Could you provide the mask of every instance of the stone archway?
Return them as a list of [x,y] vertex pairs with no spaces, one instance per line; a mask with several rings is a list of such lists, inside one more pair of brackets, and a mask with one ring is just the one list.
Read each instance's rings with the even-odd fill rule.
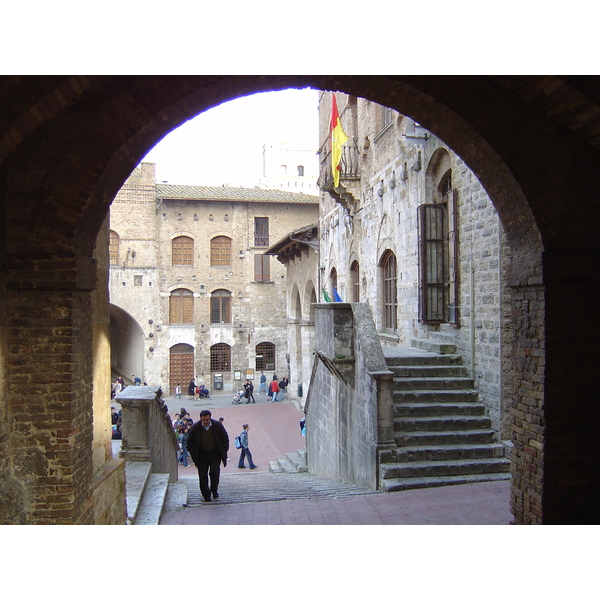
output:
[[[4,112],[0,127],[0,202],[5,222],[0,234],[0,339],[2,374],[0,393],[0,437],[12,443],[0,445],[0,481],[20,483],[22,495],[10,505],[20,509],[0,508],[5,521],[93,523],[92,488],[94,466],[79,455],[91,446],[92,295],[96,285],[95,241],[114,195],[137,163],[156,142],[187,119],[222,102],[255,92],[307,86],[361,96],[409,115],[453,148],[482,182],[500,216],[511,250],[513,343],[504,356],[513,386],[510,400],[515,445],[512,503],[517,523],[589,523],[598,520],[600,486],[596,472],[599,451],[595,440],[600,411],[594,403],[594,341],[598,336],[596,299],[600,286],[597,266],[599,239],[594,229],[599,221],[596,184],[600,138],[596,115],[600,104],[599,79],[574,77],[324,76],[101,76],[79,77],[47,76],[1,79],[0,102]],[[17,406],[33,408],[33,398],[49,407],[58,401],[62,409],[42,424],[36,448],[32,448],[19,431]],[[38,481],[51,476],[66,483],[61,492],[42,493]],[[60,458],[52,449],[57,438],[62,445]]]

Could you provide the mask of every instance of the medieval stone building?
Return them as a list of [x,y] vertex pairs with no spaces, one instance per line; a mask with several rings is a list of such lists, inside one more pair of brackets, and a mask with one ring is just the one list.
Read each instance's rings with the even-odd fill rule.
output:
[[[430,486],[476,480],[477,476],[505,477],[510,449],[510,416],[503,405],[502,348],[510,344],[510,330],[507,318],[505,271],[508,257],[498,216],[479,181],[454,152],[414,121],[390,109],[361,98],[337,95],[341,122],[349,138],[342,148],[339,186],[333,183],[330,126],[332,94],[324,92],[320,97],[320,224],[296,231],[269,249],[288,269],[289,344],[299,371],[316,373],[320,342],[317,338],[317,353],[314,345],[315,307],[305,301],[311,297],[326,301],[366,303],[372,314],[377,337],[368,342],[388,349],[410,347],[426,349],[439,354],[452,353],[466,368],[459,371],[470,376],[460,400],[472,399],[471,380],[481,406],[439,404],[442,392],[431,393],[437,403],[426,407],[422,386],[420,398],[410,397],[415,415],[436,414],[436,424],[422,420],[409,426],[440,429],[420,453],[436,458],[435,473],[452,477],[429,477]],[[319,398],[327,396],[328,405],[307,411],[307,422],[321,431],[315,438],[340,438],[331,451],[349,456],[360,441],[347,432],[340,435],[340,413],[350,413],[360,388],[369,389],[370,374],[365,381],[341,385],[339,400],[330,381],[316,393]],[[331,465],[340,460],[320,444],[308,455],[309,466],[316,472],[376,487],[391,488],[390,482],[374,480],[369,458],[362,468],[357,457],[332,472]],[[477,419],[477,429],[488,426],[486,443],[476,449],[468,418],[461,422],[459,413],[486,414],[485,419]],[[462,433],[452,442],[464,445],[452,450],[454,458],[443,470],[442,460],[451,455],[445,420]],[[359,432],[362,439],[372,436],[372,446],[365,445],[364,456],[377,455],[377,433],[367,427]],[[459,398],[459,374],[446,369],[446,377],[453,379],[451,396]],[[366,412],[379,401],[375,395],[362,397]],[[402,479],[402,485],[425,485],[426,479]],[[477,455],[486,459],[466,463],[464,457]],[[492,430],[498,443],[489,446]],[[348,352],[356,361],[352,340]],[[413,467],[418,453],[411,451]],[[443,454],[438,442],[445,438]],[[328,356],[334,363],[341,357]]]
[[115,198],[110,210],[110,283],[112,370],[127,379],[134,373],[151,385],[162,387],[164,395],[172,394],[177,383],[185,390],[192,378],[212,389],[230,390],[260,371],[288,375],[287,324],[285,297],[285,271],[280,263],[264,255],[264,250],[293,226],[314,221],[318,213],[318,197],[285,191],[251,188],[184,186],[156,182],[154,164],[142,163],[129,177]]
[[[110,438],[110,314],[108,300],[108,270],[102,267],[109,243],[106,222],[110,205],[129,175],[157,142],[188,119],[223,102],[257,92],[308,87],[366,99],[409,117],[454,149],[482,185],[498,213],[507,250],[505,318],[510,322],[511,337],[502,357],[502,399],[511,416],[511,509],[518,524],[598,523],[600,496],[598,429],[600,423],[595,364],[599,333],[597,299],[600,294],[598,173],[600,141],[599,77],[539,75],[445,76],[376,75],[167,76],[56,75],[0,78],[0,203],[2,218],[0,241],[0,513],[1,523],[62,524],[121,523],[125,517],[123,461],[112,457]],[[356,427],[363,415],[349,414],[344,425]],[[421,338],[431,324],[419,324],[413,337]],[[353,313],[357,326],[367,323],[369,315]]]

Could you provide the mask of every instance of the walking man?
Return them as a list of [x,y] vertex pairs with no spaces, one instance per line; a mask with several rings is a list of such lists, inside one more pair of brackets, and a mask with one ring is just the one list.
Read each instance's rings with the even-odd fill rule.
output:
[[218,498],[218,487],[220,476],[220,462],[225,468],[227,464],[227,454],[229,447],[229,437],[222,423],[211,418],[211,412],[205,409],[200,412],[200,421],[194,424],[189,433],[187,441],[187,448],[198,470],[200,490],[205,501],[211,502],[211,492],[214,499]]
[[240,435],[241,451],[239,460],[238,464],[238,468],[246,468],[244,464],[246,455],[248,458],[248,462],[250,469],[254,469],[258,467],[253,462],[252,455],[249,448],[248,441],[248,435],[249,427],[248,423],[243,425],[243,430]]
[[263,389],[266,394],[267,392],[266,382],[267,380],[263,370],[261,373],[260,382],[258,393],[262,395]]

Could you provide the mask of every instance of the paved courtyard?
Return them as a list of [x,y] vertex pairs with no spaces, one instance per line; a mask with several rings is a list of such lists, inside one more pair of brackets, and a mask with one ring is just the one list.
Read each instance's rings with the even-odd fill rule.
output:
[[[200,409],[210,408],[213,418],[223,417],[231,440],[230,463],[221,472],[220,499],[204,504],[199,494],[196,468],[179,468],[179,478],[189,485],[189,507],[162,515],[161,525],[225,524],[234,525],[442,525],[508,525],[512,519],[509,507],[510,485],[508,481],[492,482],[390,493],[382,493],[321,479],[307,474],[284,475],[268,473],[268,462],[305,447],[305,438],[301,435],[299,421],[304,414],[292,402],[271,403],[256,393],[257,404],[231,405],[232,394],[221,393],[201,401],[196,400],[165,398],[171,417],[182,405],[191,413],[194,420],[198,420]],[[244,422],[250,425],[249,444],[255,462],[259,468],[253,471],[236,469],[239,452],[233,445],[233,438],[240,433]]]

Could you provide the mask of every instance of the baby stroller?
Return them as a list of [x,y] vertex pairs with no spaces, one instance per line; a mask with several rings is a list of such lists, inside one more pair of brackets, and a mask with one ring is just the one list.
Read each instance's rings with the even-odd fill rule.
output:
[[200,385],[198,389],[198,392],[199,398],[208,398],[209,396],[209,390],[204,385]]
[[242,400],[245,396],[244,395],[244,391],[245,390],[241,389],[233,396],[232,403],[233,405],[241,404]]

